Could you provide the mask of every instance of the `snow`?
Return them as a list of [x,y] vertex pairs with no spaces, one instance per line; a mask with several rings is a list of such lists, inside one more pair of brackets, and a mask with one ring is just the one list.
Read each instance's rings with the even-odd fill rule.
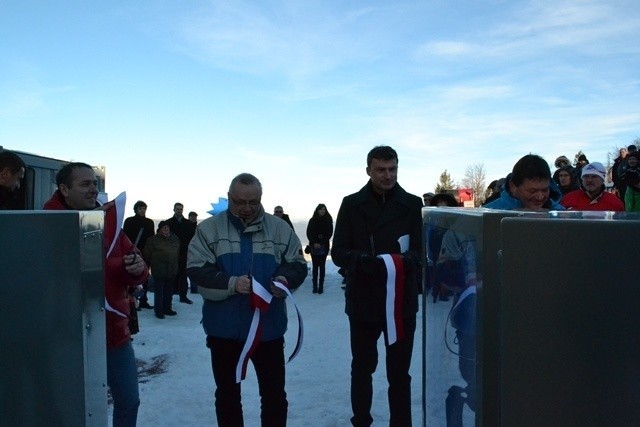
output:
[[[205,335],[200,324],[202,299],[199,295],[189,294],[194,304],[179,303],[175,295],[173,307],[179,314],[160,320],[155,317],[152,310],[144,309],[138,312],[141,331],[134,336],[133,346],[139,363],[164,369],[162,373],[140,376],[140,406],[138,420],[140,426],[157,425],[168,426],[177,425],[196,426],[215,425],[214,386],[209,351],[205,344]],[[350,352],[348,319],[344,311],[344,293],[336,266],[328,258],[324,291],[321,295],[312,293],[310,272],[304,283],[293,295],[302,315],[304,326],[304,342],[299,355],[286,366],[286,388],[289,404],[288,425],[293,427],[310,425],[331,427],[350,426],[351,409],[350,404]],[[389,416],[383,338],[379,342],[379,362],[374,378],[374,391],[372,413],[374,420],[373,426],[389,426]],[[421,335],[421,313],[418,313],[418,322],[411,369],[413,418],[414,425],[422,425],[421,386]],[[246,378],[242,384],[242,399],[244,411],[245,427],[260,426],[259,398],[255,374],[250,363]],[[289,357],[294,347],[298,328],[295,310],[289,302],[289,329],[286,335],[285,359]],[[148,298],[153,305],[153,296],[151,292]]]

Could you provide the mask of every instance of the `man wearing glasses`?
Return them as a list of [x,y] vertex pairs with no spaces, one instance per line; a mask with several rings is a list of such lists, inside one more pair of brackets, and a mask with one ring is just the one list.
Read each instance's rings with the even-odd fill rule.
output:
[[285,389],[284,334],[288,325],[285,303],[286,293],[273,283],[278,281],[292,291],[301,285],[308,273],[299,238],[286,223],[265,212],[261,203],[262,189],[260,181],[252,174],[244,173],[233,178],[228,191],[229,209],[202,221],[197,227],[196,233],[189,246],[187,268],[188,277],[197,284],[199,292],[204,299],[202,323],[207,337],[207,346],[210,350],[214,379],[216,384],[215,401],[218,426],[243,426],[240,384],[237,377],[238,368],[254,317],[252,305],[256,298],[258,288],[266,290],[273,296],[267,310],[260,313],[261,336],[249,358],[254,365],[261,394],[261,425],[286,426],[288,404]]
[[292,229],[294,228],[288,214],[285,214],[282,206],[276,206],[274,209],[274,215],[284,220]]

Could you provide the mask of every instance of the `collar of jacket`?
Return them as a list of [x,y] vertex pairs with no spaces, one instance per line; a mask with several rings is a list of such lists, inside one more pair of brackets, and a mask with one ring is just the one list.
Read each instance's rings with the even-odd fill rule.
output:
[[386,203],[390,200],[396,199],[401,199],[403,194],[406,193],[398,183],[388,192],[384,195],[379,195],[381,194],[375,192],[371,183],[369,180],[362,189],[357,193],[356,192],[355,201],[357,203],[374,202],[378,204],[382,205]]
[[385,195],[385,201],[383,205],[378,197],[376,199],[370,180],[359,192],[354,195],[353,202],[355,206],[363,215],[370,231],[387,222],[393,220],[398,216],[406,214],[407,209],[411,208],[408,194],[397,182],[392,190]]
[[598,192],[598,193],[593,196],[581,185],[580,189],[581,189],[590,201],[590,204],[597,203],[602,196],[605,191],[605,185],[603,184],[600,188]]
[[241,233],[251,232],[255,232],[261,230],[263,226],[263,222],[265,214],[264,209],[262,205],[260,205],[259,212],[256,218],[251,223],[247,224],[240,218],[234,215],[228,210],[226,212],[229,220],[232,225]]

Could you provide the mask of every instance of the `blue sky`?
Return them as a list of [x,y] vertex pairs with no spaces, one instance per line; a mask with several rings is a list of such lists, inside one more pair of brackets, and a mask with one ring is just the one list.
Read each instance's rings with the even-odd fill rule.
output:
[[231,178],[241,172],[252,172],[262,181],[267,212],[280,203],[294,219],[309,219],[317,203],[325,203],[335,218],[342,196],[357,191],[367,181],[365,155],[374,145],[389,144],[399,152],[399,184],[417,196],[433,189],[445,168],[459,182],[467,166],[483,163],[489,181],[506,175],[519,157],[532,151],[551,162],[560,154],[572,158],[581,149],[591,161],[607,162],[607,154],[640,136],[640,4],[636,1],[313,1],[102,1],[88,2],[9,0],[0,5],[0,144],[7,148],[106,166],[109,196],[128,191],[129,209],[138,198],[147,201],[150,218],[170,217],[175,200],[205,219],[213,201],[225,196]]

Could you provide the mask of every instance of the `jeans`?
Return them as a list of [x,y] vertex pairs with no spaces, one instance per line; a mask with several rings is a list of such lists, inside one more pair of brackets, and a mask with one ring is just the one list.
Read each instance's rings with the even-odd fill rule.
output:
[[[261,425],[271,427],[286,427],[288,404],[286,397],[285,385],[284,338],[259,343],[250,359],[254,366],[256,372],[261,400]],[[209,336],[207,340],[207,345],[210,349],[214,379],[216,384],[215,399],[216,416],[219,427],[243,427],[243,418],[241,398],[241,384],[236,382],[236,368],[244,343],[240,341],[216,338]]]
[[[350,329],[352,358],[351,371],[351,399],[353,414],[351,421],[354,426],[370,426],[373,421],[371,411],[373,390],[372,383],[372,375],[376,369],[378,361],[377,342],[381,334],[385,333],[385,343],[388,342],[386,335],[386,324],[354,320],[349,317]],[[412,356],[414,336],[416,325],[416,315],[403,318],[405,338],[391,345],[385,344],[388,387],[388,397],[390,413],[390,427],[411,427],[411,378],[409,371]]]
[[113,427],[136,427],[138,408],[140,404],[138,386],[137,370],[135,360],[135,356],[131,341],[119,347],[111,349],[107,349],[107,383],[110,388],[113,399]]

